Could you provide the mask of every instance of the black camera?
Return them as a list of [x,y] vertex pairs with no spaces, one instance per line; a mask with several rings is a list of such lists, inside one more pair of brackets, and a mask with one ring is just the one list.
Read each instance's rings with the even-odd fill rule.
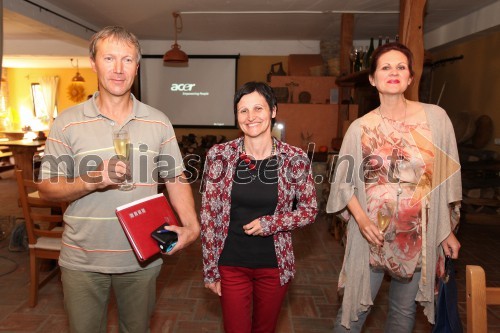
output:
[[176,244],[178,239],[177,233],[175,232],[164,229],[165,226],[169,226],[169,224],[165,223],[152,232],[151,235],[158,243],[158,245],[160,249],[163,253],[169,252]]

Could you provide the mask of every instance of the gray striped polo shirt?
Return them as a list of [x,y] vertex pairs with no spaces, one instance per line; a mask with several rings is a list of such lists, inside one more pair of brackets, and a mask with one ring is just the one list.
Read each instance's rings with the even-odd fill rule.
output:
[[[115,214],[115,208],[126,203],[157,193],[158,174],[165,178],[177,177],[185,169],[172,125],[165,114],[139,101],[132,94],[133,104],[133,111],[127,120],[121,125],[101,114],[95,104],[96,92],[92,98],[63,112],[55,119],[46,142],[45,153],[40,171],[40,179],[46,179],[60,176],[72,179],[96,167],[102,161],[110,158],[115,155],[112,138],[112,131],[123,127],[129,130],[133,150],[131,161],[133,178],[136,188],[131,191],[121,191],[114,189],[93,192],[71,203],[64,216],[65,226],[62,239],[63,243],[59,260],[60,265],[69,269],[108,273],[121,273],[135,271],[146,267],[139,264],[121,227]],[[161,258],[150,263],[147,267],[157,266],[162,263]]]

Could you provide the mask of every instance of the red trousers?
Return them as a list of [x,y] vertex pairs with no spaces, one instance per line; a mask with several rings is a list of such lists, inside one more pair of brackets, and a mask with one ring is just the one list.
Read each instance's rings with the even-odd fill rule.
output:
[[278,268],[264,268],[254,269],[241,267],[225,266],[219,266],[219,270],[221,278],[221,301],[223,313],[224,328],[226,333],[273,333],[275,330],[281,307],[288,288],[288,283],[283,286],[280,285],[279,273]]

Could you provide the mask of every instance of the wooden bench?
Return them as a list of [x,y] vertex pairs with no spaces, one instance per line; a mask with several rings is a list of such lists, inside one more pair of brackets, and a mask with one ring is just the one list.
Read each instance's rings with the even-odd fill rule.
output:
[[467,313],[467,333],[485,333],[488,331],[487,318],[487,305],[500,305],[500,287],[486,287],[486,281],[484,269],[480,266],[470,265],[466,265],[466,291]]

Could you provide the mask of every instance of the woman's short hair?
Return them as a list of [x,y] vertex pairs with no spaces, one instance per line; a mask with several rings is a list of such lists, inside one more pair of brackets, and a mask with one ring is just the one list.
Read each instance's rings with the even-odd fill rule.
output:
[[370,66],[369,75],[373,77],[376,70],[379,58],[384,54],[392,50],[401,52],[405,55],[408,61],[408,68],[411,76],[414,77],[413,60],[413,55],[410,49],[404,45],[398,42],[391,42],[378,47],[372,54],[372,60]]
[[124,28],[120,26],[107,26],[94,34],[90,40],[89,51],[90,58],[94,61],[97,51],[97,43],[101,40],[109,38],[112,38],[116,40],[132,44],[136,48],[137,52],[137,62],[139,62],[141,58],[141,49],[140,44],[136,36],[132,33],[128,31]]
[[236,117],[237,111],[237,106],[242,97],[255,91],[264,97],[271,111],[277,106],[277,99],[274,92],[270,86],[263,82],[250,81],[246,83],[239,88],[236,92],[234,98],[234,113]]
[[[237,106],[242,97],[248,94],[255,92],[255,91],[264,97],[270,109],[271,115],[274,108],[276,107],[277,112],[277,99],[273,90],[269,85],[263,82],[251,81],[242,85],[236,92],[234,96],[234,111],[235,119],[237,119]],[[274,126],[275,118],[272,118],[271,122],[271,126]]]

